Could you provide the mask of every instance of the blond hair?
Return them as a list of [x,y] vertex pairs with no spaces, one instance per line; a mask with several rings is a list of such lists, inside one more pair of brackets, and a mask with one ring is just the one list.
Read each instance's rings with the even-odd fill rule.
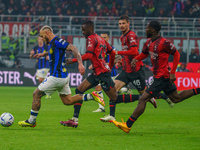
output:
[[50,26],[46,25],[44,26],[40,29],[41,31],[46,30],[51,30],[49,31],[53,32],[53,30]]

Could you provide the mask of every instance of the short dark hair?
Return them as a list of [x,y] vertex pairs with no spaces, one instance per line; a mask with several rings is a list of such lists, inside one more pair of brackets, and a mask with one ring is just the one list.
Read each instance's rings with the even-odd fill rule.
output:
[[128,15],[124,15],[120,16],[118,20],[127,20],[125,21],[129,22],[129,18]]
[[92,27],[94,30],[94,23],[93,22],[88,20],[88,21],[83,22],[82,26],[83,25],[87,25],[85,26]]
[[107,34],[109,37],[109,33],[107,32],[103,32],[100,34]]
[[149,24],[149,26],[156,30],[158,33],[161,29],[161,24],[157,21],[150,21]]

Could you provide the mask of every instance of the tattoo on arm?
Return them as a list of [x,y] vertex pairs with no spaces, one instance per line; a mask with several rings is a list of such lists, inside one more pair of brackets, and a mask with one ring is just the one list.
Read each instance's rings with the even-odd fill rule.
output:
[[82,59],[80,54],[78,50],[74,45],[70,44],[69,45],[67,48],[67,50],[73,51],[72,52],[73,54],[77,60],[78,63],[82,63]]

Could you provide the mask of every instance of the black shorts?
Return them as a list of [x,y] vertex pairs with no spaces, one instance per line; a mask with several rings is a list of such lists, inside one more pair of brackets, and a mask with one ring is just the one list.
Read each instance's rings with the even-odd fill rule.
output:
[[173,83],[172,85],[169,81],[169,78],[165,79],[166,78],[154,78],[151,85],[146,89],[146,92],[149,93],[155,97],[159,94],[159,92],[163,91],[166,95],[168,95],[172,93],[177,90],[176,85]]
[[145,89],[146,85],[145,79],[145,75],[143,67],[141,67],[140,70],[139,70],[136,72],[130,73],[126,73],[123,69],[121,72],[116,78],[115,80],[119,80],[125,83],[126,85],[130,83],[130,82],[135,86],[138,91],[143,91]]
[[111,74],[109,73],[101,73],[100,75],[96,76],[92,73],[93,74],[90,74],[87,78],[87,79],[90,83],[92,86],[96,86],[100,83],[101,86],[104,91],[108,91],[115,86],[115,84],[112,79],[111,76]]

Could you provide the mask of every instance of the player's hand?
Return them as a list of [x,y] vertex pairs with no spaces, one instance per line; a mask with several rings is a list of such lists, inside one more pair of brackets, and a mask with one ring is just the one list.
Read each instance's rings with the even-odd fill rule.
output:
[[176,82],[176,78],[175,74],[170,74],[170,77],[169,81],[172,85],[174,82],[175,80]]
[[85,72],[85,68],[83,64],[79,64],[78,67],[79,72],[82,76]]
[[139,61],[137,59],[133,59],[131,62],[131,66],[134,67],[137,65],[135,64]]
[[66,65],[73,63],[72,58],[69,58],[64,61],[66,61]]
[[46,60],[49,60],[49,56],[46,56]]
[[32,50],[31,50],[30,54],[30,58],[32,58],[35,52]]
[[90,70],[93,70],[93,68],[94,70],[93,65],[91,65],[87,68]]
[[41,53],[40,54],[36,54],[32,57],[36,58],[39,58],[43,56],[43,54]]

